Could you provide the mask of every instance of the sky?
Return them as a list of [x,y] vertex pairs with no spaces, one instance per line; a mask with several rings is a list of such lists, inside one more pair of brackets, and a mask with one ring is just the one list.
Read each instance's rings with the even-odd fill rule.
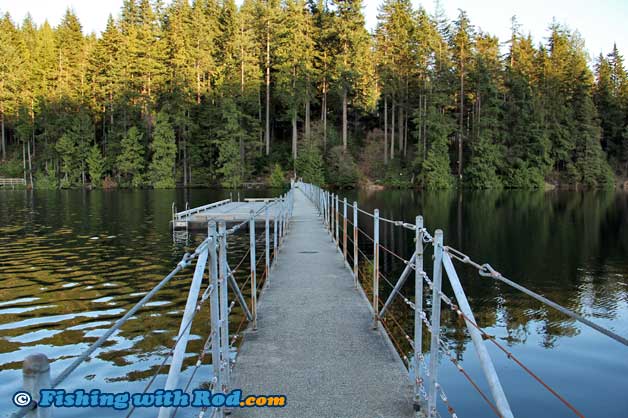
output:
[[[511,16],[516,15],[524,34],[530,33],[537,44],[547,38],[547,28],[554,17],[559,22],[579,31],[584,39],[591,58],[597,57],[601,52],[608,53],[615,41],[625,58],[628,54],[628,0],[518,0],[514,1],[502,0],[440,0],[449,19],[456,17],[459,8],[467,11],[472,23],[484,31],[497,36],[503,41],[510,37]],[[70,6],[78,16],[85,32],[94,32],[99,33],[104,29],[109,13],[117,17],[123,0],[0,0],[0,13],[9,12],[15,21],[21,22],[28,11],[36,23],[43,23],[46,19],[53,25],[58,24],[66,9]],[[364,10],[368,28],[373,29],[376,24],[377,11],[381,0],[364,0]],[[415,6],[423,5],[431,14],[434,10],[434,0],[411,0]]]

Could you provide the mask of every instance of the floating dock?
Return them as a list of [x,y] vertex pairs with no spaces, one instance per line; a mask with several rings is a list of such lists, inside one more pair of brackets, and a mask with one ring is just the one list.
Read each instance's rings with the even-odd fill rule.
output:
[[[251,218],[251,213],[255,214],[256,221],[261,221],[266,219],[266,214],[264,208],[267,204],[277,200],[273,198],[259,198],[257,199],[246,199],[243,201],[234,201],[227,199],[207,205],[180,212],[173,213],[172,225],[174,230],[206,230],[209,221],[224,221],[229,224],[247,221]],[[268,209],[268,216],[270,221],[274,221],[275,217],[279,217],[281,209],[280,205],[270,205]]]

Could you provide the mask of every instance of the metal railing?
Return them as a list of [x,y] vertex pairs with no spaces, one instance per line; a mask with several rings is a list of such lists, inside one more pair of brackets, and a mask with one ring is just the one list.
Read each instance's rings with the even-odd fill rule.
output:
[[[176,267],[69,365],[52,380],[48,358],[43,354],[30,355],[23,361],[23,389],[31,394],[32,400],[29,405],[16,411],[11,417],[47,418],[51,416],[51,408],[37,408],[40,389],[53,389],[58,387],[80,366],[180,272],[196,262],[180,327],[173,345],[144,389],[144,394],[148,391],[168,360],[172,357],[164,389],[170,390],[182,387],[179,382],[191,328],[195,317],[206,301],[210,303],[210,329],[191,376],[184,387],[186,391],[206,355],[211,349],[213,377],[209,383],[211,388],[219,388],[224,393],[229,392],[231,383],[231,370],[236,362],[231,353],[247,319],[253,328],[257,328],[257,298],[263,284],[270,283],[269,275],[289,226],[294,204],[294,191],[292,187],[287,193],[266,203],[256,212],[252,210],[248,219],[227,229],[225,221],[208,221],[208,237],[191,253],[186,253]],[[250,247],[234,269],[229,266],[227,258],[227,237],[249,225]],[[256,217],[263,212],[265,216],[263,240],[265,245],[263,256],[257,259]],[[229,315],[237,300],[245,315],[232,336],[229,329]],[[234,274],[242,268],[247,258],[250,262],[250,272],[245,283],[239,288]],[[202,415],[223,418],[225,414],[225,407],[200,410]],[[159,418],[171,418],[176,412],[176,408],[162,407],[159,412]],[[271,209],[276,211],[273,221],[273,239],[271,252],[270,215]],[[251,291],[249,308],[242,292],[248,284]],[[257,270],[261,261],[265,262],[263,272],[258,282]],[[229,287],[235,296],[234,300],[229,301]],[[185,211],[189,214],[199,212],[196,208]],[[131,417],[136,408],[131,408],[126,416]],[[203,281],[207,281],[202,294]],[[200,208],[217,206],[212,204]]]
[[[486,345],[493,344],[511,360],[520,367],[577,416],[583,417],[582,413],[478,325],[456,271],[453,260],[475,267],[481,277],[488,277],[506,284],[628,347],[627,339],[538,294],[506,278],[487,264],[479,264],[462,252],[444,244],[443,230],[436,230],[433,237],[425,227],[422,216],[416,216],[414,224],[381,217],[378,208],[372,213],[359,208],[357,202],[350,204],[336,194],[311,184],[299,183],[298,185],[316,206],[331,237],[352,273],[357,286],[370,287],[375,328],[381,324],[404,360],[414,383],[414,404],[417,417],[438,417],[437,402],[440,397],[451,417],[457,417],[456,413],[438,379],[438,358],[442,355],[451,361],[497,416],[507,418],[514,416]],[[441,337],[441,301],[457,316],[463,320],[470,335],[483,373],[491,393],[492,400],[481,389],[451,352]],[[411,256],[407,259],[382,245],[380,241],[380,222],[415,232],[415,248]],[[399,260],[406,266],[396,282],[392,283],[380,270],[380,250]],[[391,306],[398,297],[413,311],[413,337],[409,336],[391,311]],[[433,249],[433,270],[431,278],[424,270],[424,250],[429,244]],[[414,270],[414,301],[402,294],[402,288]],[[359,225],[358,212],[372,220],[373,236],[368,235]],[[412,352],[406,355],[391,330],[392,324],[411,347]],[[423,325],[430,334],[428,365],[423,355]],[[431,310],[429,318],[423,307],[424,289],[426,284],[431,292]],[[393,289],[384,303],[380,299],[380,278]],[[454,293],[455,301],[442,291],[443,269]],[[366,238],[373,249],[370,256],[360,250],[359,236]],[[349,262],[348,239],[353,247],[352,266]],[[360,256],[368,268],[360,269]],[[353,229],[353,239],[349,238],[349,227]],[[348,209],[352,211],[352,222],[348,218]]]
[[15,186],[26,186],[27,182],[24,178],[4,178],[0,177],[0,186],[10,186],[15,189]]

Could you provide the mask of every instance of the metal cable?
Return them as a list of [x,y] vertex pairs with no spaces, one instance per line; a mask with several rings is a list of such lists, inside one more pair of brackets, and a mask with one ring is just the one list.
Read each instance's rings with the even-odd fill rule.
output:
[[444,246],[443,250],[447,252],[451,257],[463,263],[468,264],[476,268],[481,276],[486,277],[490,277],[500,281],[528,295],[544,304],[549,306],[572,318],[621,343],[628,347],[628,339],[625,338],[595,323],[572,311],[556,303],[533,291],[506,278],[502,274],[495,270],[487,263],[481,265],[471,260],[469,256],[460,251],[448,246]]

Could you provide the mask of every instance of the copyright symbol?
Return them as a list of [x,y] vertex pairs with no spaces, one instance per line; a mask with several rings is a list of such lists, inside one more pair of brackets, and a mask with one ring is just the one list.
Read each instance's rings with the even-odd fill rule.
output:
[[31,395],[27,392],[23,391],[19,391],[13,395],[13,402],[16,406],[21,407],[25,407],[31,404],[32,399]]

